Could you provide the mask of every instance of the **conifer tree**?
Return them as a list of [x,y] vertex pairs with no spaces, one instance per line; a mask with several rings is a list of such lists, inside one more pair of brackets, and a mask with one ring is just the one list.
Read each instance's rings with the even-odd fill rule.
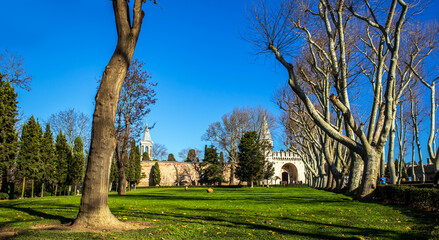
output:
[[196,154],[195,149],[190,149],[188,152],[187,159],[186,157],[185,162],[196,162],[196,156],[197,158]]
[[171,152],[168,156],[168,160],[166,161],[176,161],[176,160],[173,154]]
[[253,187],[253,181],[261,179],[263,173],[264,161],[264,157],[261,151],[261,146],[258,141],[258,136],[256,131],[251,131],[244,134],[238,147],[239,150],[238,155],[238,165],[235,172],[236,177],[242,181],[246,181],[249,182],[251,187]]
[[[115,155],[113,155],[113,157],[111,161],[110,178],[109,182],[110,184],[110,191],[112,188],[114,182],[117,185],[118,175],[118,171],[116,162],[115,157]],[[116,187],[117,190],[117,186]]]
[[17,153],[18,147],[18,137],[15,131],[14,127],[17,121],[17,95],[14,89],[8,81],[4,81],[3,77],[0,72],[0,142],[0,173],[2,176],[1,182],[2,182],[1,188],[1,192],[8,192],[8,183],[9,185],[8,173],[14,162]]
[[85,160],[83,149],[83,143],[81,137],[78,136],[75,140],[74,142],[73,155],[69,164],[68,169],[68,174],[69,184],[73,185],[74,187],[75,194],[76,194],[77,186],[82,182],[84,174],[84,170]]
[[150,161],[149,153],[147,152],[143,152],[142,157],[142,161]]
[[134,141],[131,144],[131,148],[130,150],[128,162],[126,166],[125,172],[127,180],[131,187],[131,184],[136,184],[140,181],[141,169],[140,148],[136,145]]
[[201,172],[201,177],[200,182],[203,183],[211,184],[220,183],[224,181],[224,177],[223,175],[222,168],[216,148],[213,146],[207,147],[206,145],[205,150],[204,160],[200,165],[205,168],[203,168]]
[[65,187],[65,186],[68,182],[68,170],[69,162],[70,162],[72,158],[72,154],[71,147],[68,145],[67,140],[64,134],[60,131],[56,139],[55,150],[56,148],[56,160],[54,165],[55,165],[56,170],[55,175],[55,179],[56,185],[55,194],[56,196],[57,188],[60,187]]
[[153,175],[152,180],[153,180],[152,182],[154,186],[155,186],[159,185],[161,180],[159,164],[157,162],[154,164],[153,171]]
[[31,197],[33,197],[34,189],[34,181],[41,179],[41,172],[42,168],[41,153],[42,131],[40,124],[37,122],[33,116],[26,122],[22,130],[21,139],[20,150],[17,157],[17,172],[16,176],[23,181],[23,184],[21,197],[23,197],[24,193],[26,178],[31,180],[32,185],[31,192]]
[[56,169],[54,164],[56,160],[55,153],[55,149],[53,139],[53,135],[50,128],[50,123],[46,123],[45,131],[42,138],[41,145],[41,155],[42,169],[41,174],[42,172],[41,183],[41,195],[39,196],[43,197],[44,187],[45,184],[55,183],[55,178],[54,173]]

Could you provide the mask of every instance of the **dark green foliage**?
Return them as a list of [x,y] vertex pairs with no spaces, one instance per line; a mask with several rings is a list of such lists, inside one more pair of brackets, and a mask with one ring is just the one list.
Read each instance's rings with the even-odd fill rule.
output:
[[153,171],[152,182],[154,186],[159,185],[161,180],[159,164],[156,162],[153,167]]
[[149,154],[148,152],[143,152],[142,157],[142,161],[150,161]]
[[427,210],[439,210],[439,190],[431,188],[424,188],[412,186],[388,185],[379,185],[375,191],[375,198],[382,201],[386,203],[408,206],[420,209]]
[[85,156],[84,158],[83,143],[81,137],[78,136],[75,140],[74,142],[73,155],[68,167],[68,180],[69,184],[74,185],[79,185],[82,181],[84,176]]
[[190,149],[188,152],[187,159],[186,157],[185,162],[197,162],[197,159],[195,149]]
[[71,147],[68,145],[67,140],[64,134],[60,131],[56,139],[55,150],[56,155],[55,168],[56,168],[55,175],[55,183],[60,184],[58,185],[63,185],[67,184],[68,176],[68,163],[71,161],[72,157]]
[[55,153],[55,149],[53,139],[53,135],[50,128],[50,124],[48,122],[46,125],[45,131],[42,138],[41,147],[41,159],[43,167],[42,170],[42,177],[41,179],[43,183],[50,183],[55,182],[55,177],[53,173],[54,173],[56,169],[54,164],[56,161]]
[[14,127],[17,121],[17,95],[14,89],[8,81],[3,81],[1,73],[0,76],[0,142],[0,175],[2,175],[2,186],[1,191],[8,192],[8,184],[7,171],[11,168],[16,156],[18,148],[18,138],[16,133]]
[[141,167],[140,150],[138,146],[136,146],[134,142],[132,142],[130,151],[129,156],[128,163],[126,167],[126,173],[125,171],[127,181],[130,183],[136,183],[136,184],[140,181]]
[[110,181],[109,179],[110,184],[114,182],[117,182],[119,174],[119,173],[115,158],[115,154],[114,154],[111,162],[110,177]]
[[176,160],[173,154],[171,152],[168,156],[168,161],[176,161]]
[[263,163],[264,163],[263,167],[262,178],[266,180],[270,179],[273,175],[274,177],[274,171],[273,162],[270,162],[264,158]]
[[21,137],[20,149],[19,153],[17,157],[17,171],[16,176],[20,179],[26,178],[36,180],[40,179],[42,176],[41,171],[42,173],[41,149],[42,135],[42,130],[40,124],[36,121],[33,115],[25,124],[23,127]]
[[244,134],[238,147],[239,150],[238,155],[238,165],[235,172],[236,177],[242,181],[247,181],[251,183],[256,180],[261,179],[263,174],[264,161],[264,157],[261,151],[261,146],[258,141],[258,136],[255,131],[251,131]]
[[200,164],[202,167],[200,182],[202,183],[211,184],[219,183],[224,182],[224,178],[222,168],[216,148],[213,146],[207,147],[206,145],[205,150],[204,161]]
[[220,152],[219,160],[221,165],[224,165],[225,163],[224,156],[223,152]]

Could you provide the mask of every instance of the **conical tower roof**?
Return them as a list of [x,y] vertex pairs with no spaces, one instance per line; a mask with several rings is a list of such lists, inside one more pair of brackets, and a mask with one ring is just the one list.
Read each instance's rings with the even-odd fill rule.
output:
[[152,143],[152,142],[148,126],[148,122],[146,120],[146,124],[145,128],[141,142],[141,143],[145,143],[148,142]]
[[273,141],[271,135],[266,119],[265,115],[264,113],[263,119],[261,125],[260,133],[259,138],[260,140],[265,141],[271,145],[271,146],[273,145]]

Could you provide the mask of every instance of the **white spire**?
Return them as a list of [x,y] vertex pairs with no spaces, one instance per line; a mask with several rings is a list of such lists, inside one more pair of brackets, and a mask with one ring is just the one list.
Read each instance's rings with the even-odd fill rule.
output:
[[264,113],[262,124],[261,122],[261,126],[259,138],[261,141],[265,141],[271,145],[272,147],[273,145],[273,141],[271,135],[266,119],[265,115]]
[[[146,120],[146,124],[142,139],[140,143],[141,147],[141,156],[142,154],[142,157],[144,152],[148,152],[149,156],[149,159],[152,160],[152,152],[153,142],[152,142],[149,130],[147,121]],[[143,158],[142,160],[144,160]]]

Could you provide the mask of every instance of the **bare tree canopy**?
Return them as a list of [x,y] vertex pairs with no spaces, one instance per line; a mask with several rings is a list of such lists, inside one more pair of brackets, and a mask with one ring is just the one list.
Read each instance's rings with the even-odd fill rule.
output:
[[79,112],[72,108],[51,115],[47,121],[50,125],[52,132],[58,134],[61,130],[66,137],[69,145],[73,147],[75,139],[79,136],[82,140],[86,150],[87,150],[90,142],[91,128],[91,122],[89,117],[83,113]]
[[0,53],[0,74],[6,75],[3,77],[14,86],[28,91],[32,90],[30,84],[32,80],[32,76],[26,71],[24,64],[24,59],[17,53],[11,52],[8,50],[6,50],[2,53]]
[[162,161],[164,158],[164,157],[168,155],[166,146],[162,144],[155,143],[152,150],[153,159]]

